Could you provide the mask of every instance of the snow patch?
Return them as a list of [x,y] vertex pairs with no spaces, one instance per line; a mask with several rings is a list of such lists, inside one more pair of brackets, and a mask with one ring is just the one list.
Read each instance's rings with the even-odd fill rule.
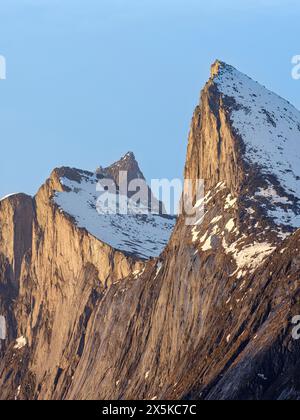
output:
[[197,226],[194,226],[192,230],[192,242],[196,242],[198,239],[200,232],[201,231],[199,231]]
[[135,270],[133,273],[134,279],[137,279],[143,275],[145,271],[145,267],[141,270]]
[[[265,241],[264,243],[255,242],[252,244],[248,245],[243,248],[239,249],[239,244],[242,238],[235,242],[230,245],[229,246],[224,238],[223,241],[223,248],[227,254],[232,254],[236,262],[237,266],[236,273],[241,271],[240,276],[244,274],[240,269],[246,268],[249,270],[253,271],[262,264],[267,257],[272,254],[276,248]],[[234,275],[235,273],[231,274]]]
[[163,266],[164,265],[160,262],[158,262],[157,265],[156,273],[154,278],[155,280],[158,276]]
[[212,236],[210,236],[205,242],[203,246],[201,247],[202,251],[207,251],[211,249],[212,249]]
[[264,188],[259,188],[255,195],[257,196],[261,196],[266,198],[270,198],[273,203],[290,204],[294,204],[286,197],[279,196],[274,188],[270,185],[267,188],[263,189]]
[[222,218],[222,216],[217,216],[211,220],[210,224],[214,224],[219,222]]
[[230,219],[226,225],[225,228],[228,232],[232,232],[232,230],[233,230],[235,226],[234,219]]
[[255,212],[255,210],[251,208],[250,208],[246,209],[246,210],[249,215],[253,215]]
[[233,207],[234,207],[237,202],[237,198],[234,198],[230,193],[226,198],[224,209],[227,210]]
[[21,385],[19,385],[17,389],[17,392],[15,396],[15,400],[17,400],[20,394],[21,390]]
[[27,345],[27,341],[25,337],[24,336],[20,336],[22,337],[17,338],[16,343],[14,347],[14,349],[19,349],[17,350],[21,349]]
[[206,239],[208,235],[208,231],[200,238],[200,242],[203,243]]

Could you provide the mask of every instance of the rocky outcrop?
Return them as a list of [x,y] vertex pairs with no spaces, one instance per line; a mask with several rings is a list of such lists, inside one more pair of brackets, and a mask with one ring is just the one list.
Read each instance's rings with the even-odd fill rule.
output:
[[[143,173],[141,170],[133,152],[127,152],[121,159],[110,166],[105,168],[101,167],[101,166],[97,168],[96,173],[98,178],[112,179],[117,187],[118,189],[126,187],[126,194],[130,197],[134,196],[138,189],[140,192],[141,200],[152,212],[156,212],[163,215],[167,215],[167,212],[162,202],[157,199],[148,185]],[[123,173],[126,173],[126,183],[123,177]],[[120,187],[120,181],[124,184],[123,187]]]
[[[85,333],[93,308],[106,289],[116,282],[121,281],[132,272],[139,270],[144,266],[143,262],[123,254],[98,240],[85,230],[78,228],[67,214],[62,213],[53,200],[54,193],[64,189],[59,177],[67,172],[70,177],[76,173],[64,168],[53,172],[50,178],[40,190],[34,199],[21,195],[10,197],[0,202],[1,236],[1,313],[6,319],[8,334],[5,344],[5,356],[2,362],[3,376],[1,398],[14,398],[22,382],[22,387],[18,397],[33,398],[41,394],[46,398],[50,398],[54,390],[57,376],[69,375],[68,380],[72,377],[72,372],[82,354],[85,343]],[[25,337],[26,343],[21,349],[15,350],[15,340],[19,337]],[[20,372],[21,367],[29,382],[24,381]],[[20,367],[20,356],[23,362]]]
[[[292,318],[300,313],[299,290],[299,181],[298,150],[291,159],[290,149],[299,138],[300,114],[289,104],[226,64],[216,61],[193,117],[188,146],[185,177],[194,181],[194,203],[200,203],[195,191],[198,178],[205,180],[204,215],[194,226],[189,226],[184,215],[179,217],[170,241],[160,255],[145,262],[114,249],[79,226],[75,219],[54,201],[57,193],[74,191],[64,179],[68,179],[77,184],[94,175],[68,169],[56,170],[34,199],[27,198],[20,206],[27,207],[30,229],[26,232],[31,241],[15,242],[20,247],[17,255],[13,249],[15,207],[9,202],[1,202],[0,212],[1,228],[8,241],[2,250],[1,287],[7,279],[6,272],[10,272],[11,284],[15,285],[13,298],[0,297],[5,314],[15,320],[0,363],[1,398],[6,399],[259,399],[300,399],[299,366],[300,342],[292,338]],[[18,231],[25,232],[20,218]]]
[[121,171],[126,171],[129,184],[133,180],[139,179],[146,180],[141,170],[133,152],[127,152],[121,159],[110,166],[105,168],[99,167],[96,171],[98,175],[108,176],[112,178],[118,186],[119,179],[119,175]]

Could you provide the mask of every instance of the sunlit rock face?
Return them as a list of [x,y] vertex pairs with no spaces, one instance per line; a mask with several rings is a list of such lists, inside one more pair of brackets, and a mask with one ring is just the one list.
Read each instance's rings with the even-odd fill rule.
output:
[[95,202],[95,184],[103,177],[117,178],[117,167],[131,169],[135,176],[143,176],[130,153],[109,169],[100,168],[96,174],[67,168],[56,169],[34,198],[20,195],[9,197],[0,202],[0,315],[6,319],[7,337],[2,343],[0,369],[0,397],[6,399],[300,399],[299,368],[300,343],[292,337],[292,318],[300,313],[299,294],[300,259],[299,206],[300,113],[287,102],[227,64],[216,61],[192,119],[184,177],[194,181],[195,203],[197,179],[205,180],[204,215],[197,225],[189,226],[182,214],[173,228],[173,220],[151,215],[141,224],[130,219],[117,221],[108,217],[99,228],[98,215],[91,204]]

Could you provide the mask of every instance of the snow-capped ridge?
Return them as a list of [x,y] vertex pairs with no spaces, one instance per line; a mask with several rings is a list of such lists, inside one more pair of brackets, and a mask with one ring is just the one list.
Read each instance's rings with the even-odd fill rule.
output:
[[[129,197],[117,193],[107,193],[108,206],[102,200],[98,186],[99,178],[99,173],[94,174],[86,171],[67,168],[62,168],[54,173],[59,176],[60,189],[56,191],[53,200],[62,212],[72,217],[78,227],[86,229],[89,233],[101,241],[126,254],[135,256],[142,259],[147,259],[159,256],[170,238],[176,219],[159,214],[154,214],[150,212],[148,207],[142,204],[138,205]],[[127,214],[120,213],[117,209],[127,207]],[[112,174],[117,178],[118,171],[117,170]],[[105,169],[102,173],[104,178]]]
[[[256,166],[264,179],[268,181],[273,192],[270,202],[271,211],[269,214],[277,224],[295,227],[300,227],[300,112],[290,103],[233,67],[218,60],[212,65],[210,82],[216,86],[229,113],[230,121],[235,132],[241,139],[245,147],[244,159],[247,164]],[[256,196],[262,191],[258,189]],[[276,194],[277,199],[273,201]]]

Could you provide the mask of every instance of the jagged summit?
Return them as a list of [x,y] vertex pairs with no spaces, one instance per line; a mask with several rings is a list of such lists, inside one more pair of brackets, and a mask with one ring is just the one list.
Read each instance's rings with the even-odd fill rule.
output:
[[299,149],[300,139],[300,112],[287,101],[250,78],[233,67],[221,61],[217,60],[211,67],[211,77],[209,83],[216,87],[221,96],[221,100],[228,113],[232,128],[240,139],[244,149],[243,160],[250,166],[258,169],[264,180],[264,185],[259,185],[255,193],[255,197],[269,202],[269,214],[278,224],[289,225],[295,227],[300,227],[300,153]]
[[[168,242],[177,219],[165,217],[160,211],[162,206],[153,195],[141,171],[133,153],[129,152],[117,162],[106,168],[101,167],[94,173],[77,169],[61,168],[55,171],[56,181],[53,186],[55,191],[54,201],[61,211],[72,217],[78,227],[86,229],[89,233],[117,250],[141,259],[146,259],[159,256]],[[119,174],[123,171],[127,172],[128,182],[137,179],[144,183],[145,191],[144,201],[137,205],[132,198],[136,191],[129,191],[126,197],[119,190]],[[97,186],[102,179],[111,179],[115,182],[116,190],[109,195],[111,202],[108,209],[105,203],[99,200],[101,194]],[[120,214],[119,211],[115,212],[120,202],[127,206],[127,198],[128,196],[128,214]],[[152,214],[149,209],[148,199],[152,200],[157,211]]]
[[211,79],[212,79],[218,75],[221,70],[226,68],[226,66],[231,67],[224,62],[218,59],[211,65],[211,70],[210,75]]
[[128,151],[121,159],[122,160],[129,160],[136,161],[135,155],[132,151]]
[[246,146],[246,157],[253,163],[257,163],[262,169],[264,173],[275,175],[286,193],[300,197],[300,154],[299,150],[300,136],[300,112],[287,101],[229,65],[218,61],[213,68],[219,68],[213,79],[221,93],[232,101],[230,108],[233,125],[244,141]]
[[271,255],[282,240],[300,226],[299,192],[299,167],[300,116],[298,111],[288,103],[231,66],[217,60],[212,66],[210,78],[202,91],[200,103],[195,111],[190,134],[185,177],[189,179],[205,179],[205,213],[199,225],[191,228],[190,237],[193,244],[202,252],[209,254],[225,252],[234,264],[230,276],[241,278],[257,269]]
[[119,177],[119,173],[122,171],[127,171],[128,181],[129,182],[135,179],[139,179],[146,180],[141,170],[133,152],[128,152],[116,162],[109,166],[105,168],[100,166],[96,171],[97,175],[101,175],[105,177],[111,177],[118,185]]

